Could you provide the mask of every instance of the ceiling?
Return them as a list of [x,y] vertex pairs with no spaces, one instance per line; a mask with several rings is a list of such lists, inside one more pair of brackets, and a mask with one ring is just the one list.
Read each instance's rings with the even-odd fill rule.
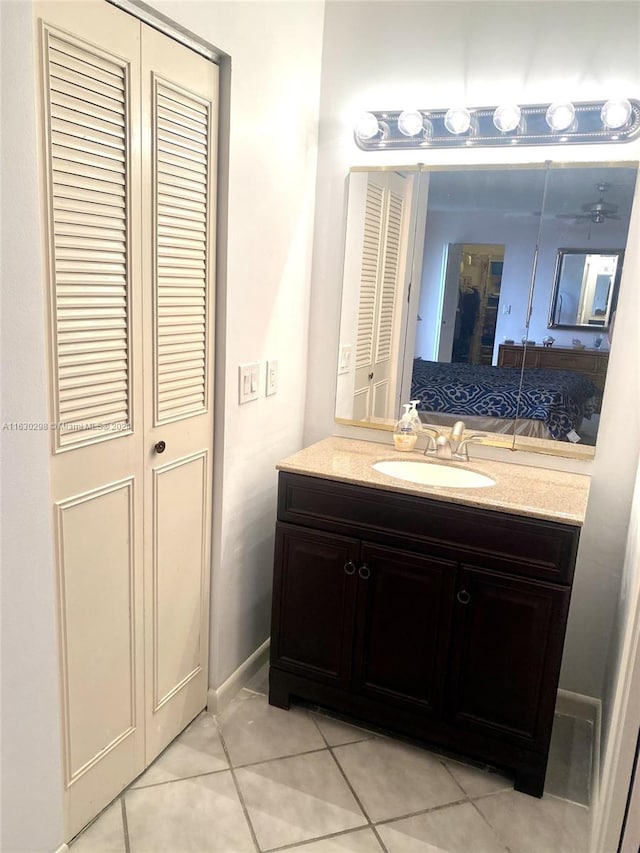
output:
[[594,167],[561,167],[548,170],[513,167],[498,169],[435,171],[430,173],[428,211],[485,211],[509,214],[539,216],[542,209],[547,217],[563,214],[581,213],[583,205],[598,201],[600,194],[596,186],[600,183],[608,184],[604,196],[606,202],[618,205],[618,214],[627,219],[631,209],[637,172],[636,168],[603,165]]

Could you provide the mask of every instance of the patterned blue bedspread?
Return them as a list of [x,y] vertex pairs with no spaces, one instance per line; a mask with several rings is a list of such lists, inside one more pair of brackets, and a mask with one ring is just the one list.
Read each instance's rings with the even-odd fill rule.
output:
[[572,429],[579,429],[583,417],[591,417],[599,390],[586,376],[572,371],[531,368],[525,370],[519,405],[520,369],[457,363],[430,362],[417,358],[414,362],[411,393],[411,399],[421,400],[417,410],[462,415],[472,415],[512,419],[516,417],[544,421],[553,439],[564,439]]

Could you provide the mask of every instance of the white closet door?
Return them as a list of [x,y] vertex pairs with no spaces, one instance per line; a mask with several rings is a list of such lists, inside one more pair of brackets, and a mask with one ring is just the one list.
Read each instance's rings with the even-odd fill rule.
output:
[[143,254],[145,407],[145,599],[147,735],[146,758],[149,763],[207,703],[208,635],[213,428],[214,244],[218,67],[147,27],[142,31],[143,168]]
[[139,86],[140,24],[134,19],[104,2],[62,3],[47,2],[35,7],[40,17],[43,125],[41,134],[47,230],[51,396],[51,422],[60,426],[52,432],[51,482],[57,549],[58,608],[61,658],[60,687],[63,712],[63,754],[67,838],[74,834],[144,768],[144,724],[142,598],[143,443],[139,186],[140,120]]

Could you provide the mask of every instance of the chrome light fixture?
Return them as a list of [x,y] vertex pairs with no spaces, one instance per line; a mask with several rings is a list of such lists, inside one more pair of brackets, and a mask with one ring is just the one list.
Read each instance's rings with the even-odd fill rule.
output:
[[511,132],[517,129],[521,122],[522,112],[520,108],[517,104],[505,104],[496,108],[493,117],[494,126],[502,133],[506,133]]
[[574,105],[570,102],[554,102],[548,107],[545,117],[548,125],[552,131],[566,131],[571,127],[575,120],[576,111]]
[[397,123],[399,131],[405,136],[412,137],[421,133],[424,129],[424,120],[422,114],[417,110],[404,110],[398,117]]
[[456,107],[448,110],[445,115],[444,120],[444,125],[448,132],[455,135],[460,135],[468,132],[471,126],[471,112],[465,107]]
[[601,118],[604,126],[613,130],[617,130],[624,127],[629,120],[632,114],[632,105],[628,99],[623,98],[621,99],[609,99],[603,106],[601,112]]
[[354,131],[355,143],[363,150],[451,148],[473,145],[477,147],[493,147],[503,145],[518,145],[523,146],[613,143],[624,143],[640,137],[640,100],[618,98],[605,101],[561,102],[528,105],[508,104],[490,107],[477,107],[455,106],[448,109],[414,109],[398,111],[369,111],[359,118]]
[[355,130],[355,134],[357,138],[363,141],[367,141],[376,137],[381,130],[379,121],[375,114],[371,112],[366,112],[360,116],[356,123]]

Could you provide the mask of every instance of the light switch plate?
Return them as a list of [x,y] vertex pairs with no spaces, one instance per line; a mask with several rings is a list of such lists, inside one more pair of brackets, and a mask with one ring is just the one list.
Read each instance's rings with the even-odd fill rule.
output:
[[268,396],[276,394],[278,389],[278,360],[271,360],[267,361],[266,378],[266,396]]
[[259,363],[248,363],[239,366],[239,403],[242,404],[259,398],[259,375],[260,367]]
[[350,368],[351,356],[351,345],[341,345],[339,353],[339,362],[338,373],[341,374],[348,373]]

